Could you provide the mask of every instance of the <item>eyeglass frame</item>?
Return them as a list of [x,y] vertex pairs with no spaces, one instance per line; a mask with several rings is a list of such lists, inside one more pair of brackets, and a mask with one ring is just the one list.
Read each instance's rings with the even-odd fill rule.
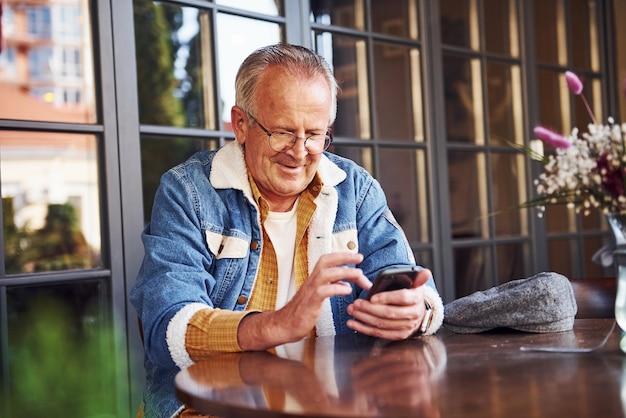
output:
[[[304,139],[304,147],[308,154],[313,155],[317,155],[321,154],[329,148],[333,141],[332,133],[330,129],[326,131],[324,140],[324,145],[321,151],[314,153],[311,152],[307,146],[307,141],[315,136],[319,136],[321,134],[313,134],[307,137],[299,137],[294,133],[287,130],[280,130],[270,131],[261,124],[252,114],[245,112],[249,118],[253,120],[262,130],[268,137],[268,144],[273,151],[280,152],[286,152],[294,147],[298,139]],[[271,138],[273,134],[280,134],[289,134],[293,136],[290,146],[285,147],[281,150],[276,150],[272,145]]]

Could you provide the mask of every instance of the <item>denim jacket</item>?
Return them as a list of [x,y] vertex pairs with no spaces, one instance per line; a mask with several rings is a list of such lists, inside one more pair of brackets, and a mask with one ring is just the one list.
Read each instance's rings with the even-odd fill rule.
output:
[[[263,242],[259,211],[251,190],[241,146],[235,141],[215,151],[201,151],[163,175],[155,197],[151,221],[142,232],[145,255],[137,280],[130,292],[130,298],[143,324],[146,374],[146,386],[144,394],[144,416],[171,417],[182,406],[174,396],[172,380],[177,370],[192,363],[185,349],[185,332],[190,318],[199,310],[208,307],[239,311],[245,310],[256,279]],[[309,227],[308,240],[309,267],[311,271],[321,255],[337,251],[360,252],[365,257],[359,266],[370,280],[383,268],[415,265],[413,254],[403,232],[391,213],[380,185],[366,170],[350,160],[325,152],[317,169],[324,185],[316,200],[317,208]],[[332,297],[326,301],[316,326],[317,335],[334,335],[354,332],[345,326],[349,317],[346,308],[354,299],[365,296],[363,290],[354,284],[351,295]],[[444,311],[432,277],[427,284],[429,298],[435,299],[441,316]],[[442,316],[431,325],[432,333],[441,325]]]

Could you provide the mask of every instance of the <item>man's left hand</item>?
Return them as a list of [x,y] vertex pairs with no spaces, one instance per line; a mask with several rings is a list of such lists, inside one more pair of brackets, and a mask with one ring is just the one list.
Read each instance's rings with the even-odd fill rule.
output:
[[418,274],[411,289],[404,289],[382,292],[372,296],[371,300],[359,299],[348,306],[348,312],[354,319],[347,321],[347,326],[353,330],[367,335],[390,340],[400,340],[408,338],[420,329],[422,323],[425,319],[426,311],[424,300],[424,284],[432,277],[429,269],[423,269]]

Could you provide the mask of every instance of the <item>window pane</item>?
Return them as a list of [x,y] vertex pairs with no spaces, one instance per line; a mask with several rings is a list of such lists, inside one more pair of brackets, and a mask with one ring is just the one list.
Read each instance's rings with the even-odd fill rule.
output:
[[387,0],[373,0],[370,2],[371,8],[371,16],[377,17],[372,20],[372,31],[388,35],[405,38],[418,39],[418,25],[417,6],[415,0],[397,0],[391,2]]
[[601,210],[593,210],[586,216],[581,217],[582,230],[593,230],[595,231],[601,229],[607,229],[605,217]]
[[219,83],[223,108],[221,118],[226,124],[226,129],[230,129],[231,109],[235,102],[235,77],[239,67],[245,58],[257,48],[279,42],[282,38],[281,27],[277,24],[220,13],[217,18],[218,40],[217,62],[219,67]]
[[455,46],[479,49],[476,43],[477,38],[477,28],[471,18],[469,0],[440,0],[439,4],[440,8],[441,39],[442,43]]
[[315,37],[315,50],[323,56],[334,69],[334,73],[339,85],[337,117],[333,128],[335,136],[340,136],[364,139],[371,139],[371,127],[369,100],[369,80],[367,68],[367,56],[365,40],[339,35],[332,35],[328,33],[318,33]]
[[485,238],[489,237],[488,226],[488,215],[486,191],[486,172],[485,157],[483,153],[455,151],[450,151],[448,155],[448,168],[450,199],[450,207],[452,234],[452,239],[473,238]]
[[579,253],[577,242],[573,239],[548,239],[548,270],[560,273],[570,278],[576,277],[574,274],[574,255]]
[[531,263],[529,247],[527,244],[519,243],[515,243],[513,244],[504,244],[496,246],[496,255],[498,266],[498,273],[496,285],[504,283],[509,281],[527,277],[535,272],[527,271]]
[[443,61],[444,69],[444,83],[446,126],[448,142],[473,143],[480,144],[484,143],[484,133],[482,127],[482,122],[479,117],[482,113],[483,102],[481,92],[481,77],[479,73],[478,61],[472,61],[466,58],[448,55],[444,55]]
[[456,298],[462,297],[470,294],[478,290],[485,290],[495,285],[491,259],[491,253],[489,247],[481,247],[473,246],[469,247],[456,248],[454,251],[454,264],[456,283]]
[[78,0],[70,0],[62,2],[39,2],[14,0],[3,4],[0,26],[2,30],[0,55],[0,118],[37,120],[73,123],[96,123],[97,117],[93,67],[94,69],[89,2]]
[[597,237],[583,238],[583,270],[582,277],[615,277],[615,268],[613,265],[609,267],[605,268],[601,265],[593,262],[593,255],[604,246],[608,244],[608,240]]
[[[432,269],[434,265],[433,259],[433,255],[431,251],[414,251],[414,255],[417,265],[420,265],[426,268]],[[443,286],[444,278],[437,276],[436,272],[433,272],[434,278],[438,286],[440,286],[440,291]]]
[[353,146],[341,145],[335,142],[329,147],[328,151],[344,157],[348,158],[352,160],[364,168],[372,175],[374,175],[373,164],[373,155],[371,147],[357,147]]
[[598,45],[593,43],[599,36],[597,24],[597,3],[593,0],[570,0],[570,5],[571,27],[576,29],[569,31],[571,45],[572,57],[572,63],[574,68],[583,68],[596,71],[599,71]]
[[[622,91],[626,90],[625,82],[626,84],[626,27],[623,23],[626,18],[626,2],[614,1],[612,7],[615,12],[611,19],[615,32],[615,64],[614,68],[615,74],[619,74],[619,79],[622,85]],[[616,108],[613,115],[616,119],[622,122],[626,122],[626,92],[618,95],[618,102],[615,104]],[[598,50],[603,52],[604,45],[599,45]]]
[[563,27],[564,23],[561,9],[557,7],[561,0],[541,0],[533,2],[534,6],[534,17],[535,25],[533,25],[535,42],[535,47],[538,61],[546,63],[566,65],[566,60],[564,55],[565,45],[559,45],[558,29]]
[[207,12],[192,8],[163,3],[158,3],[147,0],[134,1],[135,40],[137,59],[137,74],[140,123],[145,124],[171,126],[183,126],[203,128],[215,128],[214,105],[204,96],[205,92],[211,93],[213,86],[212,73],[210,65],[211,45],[210,37],[211,29]]
[[256,0],[252,1],[248,0],[215,0],[216,4],[242,9],[253,12],[261,13],[274,16],[283,15],[282,6],[282,0]]
[[546,205],[546,210],[543,219],[545,219],[547,231],[552,234],[565,233],[572,233],[576,232],[576,220],[577,216],[575,213],[574,209],[570,209],[563,205]]
[[[570,127],[564,126],[563,119],[569,120],[569,109],[568,102],[564,103],[561,102],[561,90],[559,72],[547,70],[537,70],[538,77],[539,107],[540,113],[539,118],[542,126],[549,126],[552,130],[565,134],[569,133],[564,131]],[[565,97],[569,100],[572,95],[568,93]]]
[[341,5],[334,5],[332,1],[328,2],[310,1],[311,12],[311,21],[318,24],[335,25],[361,30],[365,30],[365,17],[363,0],[349,0],[341,2]]
[[483,18],[485,32],[484,36],[485,40],[485,49],[490,52],[518,57],[519,52],[518,21],[516,11],[517,6],[515,0],[483,0],[484,20]]
[[524,143],[523,124],[523,120],[521,112],[522,106],[521,90],[518,83],[521,83],[519,67],[496,62],[488,61],[486,64],[486,77],[488,105],[488,114],[489,132],[491,140],[491,145],[506,145],[509,143]]
[[430,242],[431,236],[428,208],[430,200],[426,190],[427,180],[427,166],[425,158],[425,152],[421,150],[394,149],[380,148],[380,170],[378,178],[386,194],[389,206],[398,222],[403,228],[409,241],[424,243]]
[[142,166],[141,164],[144,210],[144,222],[149,222],[154,198],[156,190],[160,182],[160,177],[169,169],[183,162],[197,151],[204,150],[216,149],[218,145],[218,140],[193,139],[185,138],[162,138],[147,136],[142,136],[141,141],[141,154]]
[[375,42],[374,47],[374,67],[375,75],[373,79],[375,95],[374,114],[376,132],[375,136],[382,139],[423,142],[424,138],[423,131],[422,105],[419,55],[418,50],[398,45]]
[[13,417],[41,416],[58,417],[70,415],[78,417],[115,416],[115,400],[116,358],[119,354],[115,353],[106,307],[107,283],[98,280],[41,286],[7,288],[8,348],[9,373],[11,377],[7,383],[9,408]]
[[520,204],[526,201],[525,187],[525,168],[524,158],[521,154],[501,153],[491,153],[491,173],[494,211],[495,232],[497,236],[510,236],[525,235],[529,235],[527,214],[527,210],[516,209]]
[[93,135],[0,131],[0,174],[2,181],[2,199],[3,203],[5,267],[8,274],[44,271],[101,267],[101,240],[97,140]]

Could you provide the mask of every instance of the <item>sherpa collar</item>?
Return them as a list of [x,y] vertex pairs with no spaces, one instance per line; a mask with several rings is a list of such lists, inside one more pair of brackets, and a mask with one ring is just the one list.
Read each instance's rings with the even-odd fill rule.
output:
[[[254,201],[252,192],[247,175],[247,170],[244,158],[243,147],[238,143],[235,140],[219,149],[214,157],[209,178],[212,185],[217,189],[225,189],[229,188],[242,190],[247,198]],[[320,163],[318,167],[318,173],[324,185],[329,187],[333,187],[342,182],[347,176],[345,172],[335,164],[329,160],[327,156],[322,155]]]

